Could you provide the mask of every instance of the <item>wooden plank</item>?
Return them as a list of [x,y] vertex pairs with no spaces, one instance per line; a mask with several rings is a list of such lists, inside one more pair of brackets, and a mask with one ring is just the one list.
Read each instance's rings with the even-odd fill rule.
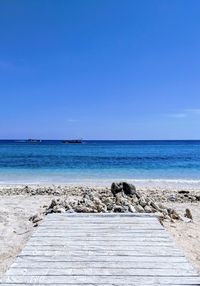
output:
[[87,255],[78,256],[58,255],[60,256],[45,255],[47,256],[39,255],[24,255],[20,254],[17,259],[18,262],[21,259],[25,259],[28,261],[36,261],[40,262],[42,261],[57,262],[55,261],[62,262],[72,262],[74,261],[85,262],[128,262],[133,263],[133,265],[137,262],[152,262],[152,264],[155,262],[164,262],[169,263],[174,262],[178,263],[187,262],[186,258],[183,256],[119,256],[94,256],[85,256]]
[[[3,286],[28,286],[26,285],[33,286],[49,286],[62,285],[79,286],[86,286],[84,285],[91,286],[113,286],[113,284],[114,283],[108,284],[103,283],[99,282],[101,283],[84,284],[86,283],[69,283],[71,284],[65,283],[61,283],[57,284],[53,283],[44,284],[40,283],[21,283],[6,283],[0,284]],[[162,286],[166,285],[175,286],[182,286],[180,285],[189,286],[194,285],[198,286],[200,285],[195,283],[185,284],[166,284],[161,283],[157,284],[153,283],[155,284],[151,284],[149,285],[158,286]],[[124,286],[124,284],[118,283],[116,284],[114,284],[114,286]],[[136,284],[130,283],[129,283],[125,286],[136,286]]]
[[[107,219],[109,220],[103,219],[97,219],[97,221],[93,220],[84,220],[77,219],[75,220],[73,225],[75,226],[79,226],[80,225],[84,222],[84,224],[92,225],[98,225],[99,227],[106,224],[109,225],[115,226],[126,225],[138,225],[145,224],[145,225],[150,223],[153,224],[157,224],[158,219],[152,219],[147,221],[146,219],[140,220],[138,219],[137,221],[131,222],[131,219],[115,220],[112,223],[112,219]],[[46,220],[40,225],[51,225],[51,226],[55,224],[56,225],[68,225],[72,226],[69,219],[63,219],[63,220],[56,221],[58,220]],[[83,226],[84,227],[86,225],[83,225]]]
[[[119,271],[119,267],[118,269],[110,268],[75,268],[77,269],[69,268],[59,268],[55,269],[43,268],[15,268],[11,267],[7,272],[7,276],[45,276],[49,275],[60,276],[73,276],[71,275],[82,276],[122,276],[122,272],[124,276],[144,276],[144,270],[142,269],[134,269],[136,268],[128,269],[123,269],[123,271]],[[193,269],[184,269],[184,271],[181,269],[168,269],[166,274],[166,270],[167,269],[155,269],[151,268],[149,269],[145,269],[145,275],[148,276],[166,276],[167,273],[167,275],[171,277],[177,277],[182,276],[182,277],[195,275],[195,273]]]
[[[73,232],[67,231],[69,237],[82,238],[94,238],[99,239],[104,238],[113,238],[123,240],[127,238],[128,239],[130,239],[136,237],[157,237],[167,238],[167,236],[165,232],[155,231],[150,231],[139,231],[123,232],[117,233],[101,232],[81,233],[80,234]],[[48,231],[40,231],[32,235],[32,237],[66,237],[66,231],[60,231],[56,232]]]
[[83,231],[90,232],[94,231],[94,232],[98,231],[99,232],[103,232],[109,230],[126,232],[127,231],[131,231],[133,228],[134,226],[134,230],[163,230],[163,228],[159,225],[154,224],[154,225],[149,224],[145,224],[139,225],[138,224],[130,226],[123,226],[123,225],[115,227],[109,226],[97,226],[99,225],[92,226],[88,225],[83,227],[84,226],[77,226],[79,227],[74,226],[58,225],[54,224],[56,225],[49,226],[41,225],[40,227],[40,231],[53,231],[53,230],[57,231],[61,231],[65,230],[62,228],[68,228],[68,231],[72,231],[79,232]]
[[[108,237],[107,239],[103,238],[98,241],[97,240],[96,238],[88,238],[86,242],[90,245],[134,245],[138,243],[142,244],[161,243],[167,243],[175,245],[176,244],[172,241],[171,241],[165,237],[134,237],[130,239],[125,239],[127,240],[121,239],[115,240],[111,237],[112,238]],[[75,243],[75,240],[70,237],[57,237],[53,238],[53,237],[48,238],[48,240],[43,239],[43,237],[32,237],[29,242],[30,246],[32,244],[42,243],[51,244],[55,242],[55,244],[64,242],[66,244],[85,245],[85,240],[84,238],[80,238]]]
[[[152,239],[157,238],[159,239],[166,238],[166,236],[161,234],[158,234],[156,237],[154,234],[148,233],[144,234],[138,233],[133,233],[135,234],[120,235],[120,237],[117,237],[117,235],[109,235],[103,234],[101,237],[104,239],[108,239],[110,242],[113,238],[113,241],[130,241],[131,237],[135,238],[135,239],[140,237],[145,238],[150,238]],[[31,236],[34,238],[40,239],[44,238],[46,240],[55,238],[56,239],[65,239],[67,235],[63,234],[47,234],[39,233],[41,234]],[[93,240],[98,239],[98,235],[94,234],[89,234],[81,236],[80,235],[80,239],[91,240]],[[73,240],[78,240],[79,237],[76,235],[69,234],[69,237]],[[100,235],[99,236],[100,238]]]
[[[99,242],[99,243],[93,240],[88,242],[87,243],[89,247],[94,247],[96,246],[108,248],[115,248],[119,247],[124,249],[124,247],[130,249],[130,247],[137,246],[159,246],[173,247],[174,243],[173,242],[165,241],[140,241],[140,240],[132,242],[130,241],[127,242],[121,241],[113,243],[112,242],[111,240],[107,243],[104,241]],[[68,247],[73,247],[80,248],[85,247],[84,241],[80,241],[76,243],[75,245],[73,240],[69,241],[70,240],[66,241],[65,239],[61,240],[55,239],[56,240],[51,240],[45,241],[41,240],[31,241],[29,242],[28,246],[34,247],[39,246],[37,247],[46,246],[51,246],[53,243],[55,246]]]
[[126,235],[133,236],[138,233],[142,236],[144,234],[154,234],[154,236],[161,235],[165,235],[166,237],[166,233],[162,230],[156,229],[147,229],[129,230],[125,230],[121,229],[120,231],[114,231],[104,230],[82,230],[80,229],[79,231],[68,229],[64,230],[64,229],[59,230],[53,229],[55,230],[47,229],[48,230],[43,229],[39,228],[41,229],[34,235],[45,234],[50,235],[48,234],[57,235],[65,235],[66,237],[66,230],[69,237],[71,234],[74,235],[79,236],[79,233],[81,236],[92,235],[99,235],[104,234],[109,236],[112,235],[119,235],[117,236]]
[[117,261],[115,262],[106,262],[92,261],[88,262],[70,261],[71,262],[63,261],[59,262],[53,261],[40,261],[40,263],[37,262],[39,261],[34,261],[26,259],[23,258],[25,257],[20,257],[12,264],[12,268],[43,268],[54,269],[58,268],[60,269],[65,268],[69,268],[74,269],[79,268],[83,269],[86,268],[104,268],[111,269],[109,268],[122,269],[180,269],[188,269],[192,270],[193,269],[191,265],[186,261],[185,262],[181,261],[177,262],[167,261],[163,262],[141,261],[135,261],[134,264],[130,264],[130,262]]
[[180,251],[176,249],[172,249],[168,250],[169,249],[158,248],[160,249],[153,249],[135,250],[123,251],[125,250],[120,251],[108,250],[109,251],[104,250],[104,251],[81,250],[77,251],[59,250],[46,250],[48,251],[42,250],[37,250],[37,249],[33,251],[25,250],[22,251],[22,255],[31,255],[36,256],[34,255],[53,256],[51,255],[56,256],[67,254],[65,255],[74,256],[79,256],[83,255],[92,256],[118,256],[118,257],[123,255],[126,256],[182,256],[181,252]]
[[[91,246],[87,244],[88,245],[76,246],[71,246],[63,244],[64,245],[55,245],[57,244],[51,245],[42,245],[32,246],[28,244],[24,249],[26,251],[34,251],[37,246],[37,251],[62,251],[66,252],[73,251],[80,251],[97,252],[102,253],[105,251],[110,251],[111,247],[110,245],[106,246],[107,245],[99,246]],[[115,246],[112,246],[112,250],[115,254],[116,250],[118,252],[125,252],[129,251],[138,252],[138,251],[142,253],[147,251],[151,252],[152,251],[159,251],[161,247],[158,245],[150,245],[144,246],[146,245],[141,245],[137,246],[135,245],[133,250],[131,249],[130,251],[130,246],[124,246],[119,245]],[[162,245],[162,249],[169,252],[169,254],[171,250],[174,254],[174,251],[180,253],[180,251],[174,249],[174,246],[170,245]]]
[[[69,218],[73,217],[73,219],[76,218],[97,218],[110,218],[114,217],[115,219],[119,218],[120,219],[126,217],[130,218],[134,218],[134,219],[138,217],[141,218],[145,217],[145,218],[149,219],[153,217],[153,218],[157,218],[158,216],[154,213],[112,213],[114,212],[108,213],[79,213],[75,212],[73,213],[63,213],[59,214],[60,217],[63,218]],[[57,216],[58,214],[57,213],[53,213],[48,215],[49,219],[54,217],[58,218]]]
[[142,275],[144,276],[88,276],[78,276],[74,275],[70,276],[62,276],[46,275],[44,276],[4,276],[2,279],[2,283],[43,283],[45,284],[54,283],[54,285],[59,284],[63,284],[67,285],[74,284],[99,284],[100,282],[103,284],[110,284],[112,285],[118,283],[125,285],[129,284],[144,285],[162,284],[169,285],[173,284],[176,279],[176,283],[182,285],[188,284],[191,285],[200,285],[200,280],[197,276],[180,277],[176,277],[176,278],[168,276],[162,277],[157,276],[155,277]]

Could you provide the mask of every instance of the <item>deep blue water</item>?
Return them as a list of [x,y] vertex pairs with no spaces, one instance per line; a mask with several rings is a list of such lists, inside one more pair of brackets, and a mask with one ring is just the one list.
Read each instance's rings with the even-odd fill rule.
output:
[[64,144],[59,141],[42,141],[42,143],[28,143],[0,140],[0,182],[43,182],[47,181],[64,182],[69,182],[85,180],[106,179],[200,179],[200,141],[86,141],[82,144]]

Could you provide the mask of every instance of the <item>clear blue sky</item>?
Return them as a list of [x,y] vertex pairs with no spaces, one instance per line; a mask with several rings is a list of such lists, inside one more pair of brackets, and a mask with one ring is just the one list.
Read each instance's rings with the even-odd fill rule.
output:
[[192,0],[91,0],[0,0],[0,138],[50,138],[54,139],[83,137],[85,139],[200,139],[200,0]]

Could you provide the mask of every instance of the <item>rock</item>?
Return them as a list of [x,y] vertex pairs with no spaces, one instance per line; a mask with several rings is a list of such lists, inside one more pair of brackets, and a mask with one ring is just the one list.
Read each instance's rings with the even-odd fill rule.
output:
[[156,210],[160,212],[162,211],[156,203],[152,201],[151,204],[152,207]]
[[135,208],[136,212],[144,212],[144,210],[142,206],[140,205],[135,205]]
[[129,210],[131,213],[135,213],[136,211],[135,207],[131,205],[128,205]]
[[122,183],[117,183],[113,182],[111,186],[111,191],[114,196],[115,196],[117,193],[122,192],[123,188],[123,187]]
[[167,208],[168,214],[172,220],[177,220],[181,219],[180,215],[173,209],[172,208],[168,208],[168,210]]
[[97,204],[96,207],[97,211],[100,212],[106,212],[107,210],[107,209],[106,205],[105,205],[101,203],[102,204]]
[[196,195],[195,197],[197,201],[200,201],[200,195]]
[[113,209],[113,212],[124,212],[123,209],[123,207],[119,205],[115,205]]
[[52,199],[50,206],[49,204],[49,209],[53,209],[57,204],[56,200],[54,199]]
[[169,201],[176,201],[176,196],[174,195],[170,195],[168,198]]
[[109,205],[113,203],[113,200],[111,198],[107,197],[106,198],[102,198],[102,203],[106,204],[104,205]]
[[170,220],[171,219],[169,215],[165,215],[164,217],[166,220]]
[[162,209],[162,212],[165,217],[168,216],[168,212],[167,209]]
[[185,211],[185,215],[184,216],[192,220],[193,220],[192,214],[190,210],[190,209],[187,208]]
[[166,209],[166,208],[163,204],[159,203],[158,206],[160,209]]
[[91,213],[95,212],[95,210],[91,208],[80,205],[81,206],[77,206],[75,210],[76,212],[83,213]]
[[65,208],[59,205],[57,205],[53,207],[53,212],[56,213],[65,213]]
[[138,199],[135,193],[134,195],[132,195],[131,199],[132,203],[136,204],[136,202],[137,204],[139,200]]
[[108,204],[107,207],[107,211],[112,211],[112,210],[114,206],[113,202],[112,204]]
[[136,189],[134,185],[126,183],[127,182],[124,182],[122,183],[123,187],[123,192],[128,196],[130,196],[136,194]]
[[187,190],[181,190],[177,192],[180,194],[187,194],[191,193]]
[[180,218],[179,214],[174,210],[171,214],[170,216],[172,220],[179,220]]
[[143,207],[144,207],[148,204],[147,203],[144,198],[145,197],[141,197],[139,200],[139,204]]
[[151,207],[147,205],[144,207],[144,211],[148,213],[151,213],[152,211]]
[[67,210],[66,213],[74,213],[74,210],[71,208]]
[[30,221],[34,222],[32,223],[35,224],[42,220],[42,217],[37,214],[32,216],[29,218],[29,222]]
[[173,209],[169,208],[167,210],[169,215],[173,213]]

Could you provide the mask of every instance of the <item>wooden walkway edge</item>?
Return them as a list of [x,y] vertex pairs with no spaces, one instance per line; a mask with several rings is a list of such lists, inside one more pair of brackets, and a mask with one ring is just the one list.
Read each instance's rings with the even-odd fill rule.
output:
[[5,286],[35,286],[46,286],[69,285],[73,286],[78,285],[93,286],[150,285],[200,285],[200,278],[165,230],[160,224],[156,216],[145,214],[82,214],[56,214],[48,215],[43,222],[34,233],[23,250],[7,272],[1,279],[0,285]]

